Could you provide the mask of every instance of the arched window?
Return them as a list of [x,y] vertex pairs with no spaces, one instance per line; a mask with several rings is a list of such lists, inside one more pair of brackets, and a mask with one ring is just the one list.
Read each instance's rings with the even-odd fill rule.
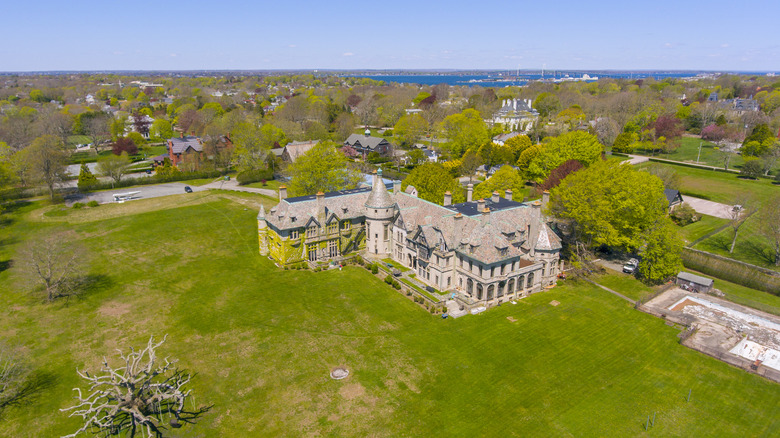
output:
[[525,277],[526,276],[522,275],[518,277],[516,288],[517,286],[517,291],[522,291],[524,288],[524,283]]
[[494,289],[494,285],[490,285],[487,290],[487,296],[486,298],[488,301],[493,299]]
[[514,287],[515,281],[514,279],[510,279],[507,284],[507,293],[508,295],[514,292]]
[[471,296],[473,292],[473,280],[469,278],[467,281],[467,294]]
[[504,293],[505,282],[500,282],[497,287],[497,297],[501,297],[505,294]]
[[534,273],[529,273],[528,276],[527,284],[527,288],[531,288],[533,287]]
[[478,283],[477,286],[477,298],[478,300],[482,300],[483,294],[483,289],[482,284]]

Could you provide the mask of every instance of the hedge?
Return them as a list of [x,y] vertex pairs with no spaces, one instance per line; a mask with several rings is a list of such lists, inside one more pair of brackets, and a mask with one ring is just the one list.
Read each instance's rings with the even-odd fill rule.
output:
[[718,255],[689,248],[683,248],[682,260],[685,267],[718,278],[747,287],[780,296],[780,273]]
[[266,169],[264,170],[258,170],[246,171],[239,173],[236,177],[237,182],[242,185],[263,181],[274,180],[274,173],[272,169]]

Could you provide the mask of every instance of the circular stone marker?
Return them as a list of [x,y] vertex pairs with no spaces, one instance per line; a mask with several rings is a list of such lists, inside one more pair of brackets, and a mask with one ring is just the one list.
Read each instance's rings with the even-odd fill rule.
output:
[[346,378],[349,374],[348,370],[344,368],[335,368],[330,372],[330,376],[332,379],[339,380]]

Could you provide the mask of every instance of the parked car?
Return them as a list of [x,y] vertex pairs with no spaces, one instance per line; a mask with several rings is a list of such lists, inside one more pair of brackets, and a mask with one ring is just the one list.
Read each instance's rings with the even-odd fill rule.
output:
[[185,186],[184,189],[185,192],[188,193],[192,193],[193,191],[190,186]]
[[624,273],[633,274],[635,271],[637,267],[639,262],[637,259],[633,258],[628,261],[628,262],[624,264],[622,270]]

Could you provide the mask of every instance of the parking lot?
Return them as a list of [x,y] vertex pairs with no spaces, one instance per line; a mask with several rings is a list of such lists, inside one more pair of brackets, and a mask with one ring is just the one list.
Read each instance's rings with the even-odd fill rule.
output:
[[[184,188],[187,184],[174,182],[152,185],[140,186],[129,188],[119,188],[112,191],[105,191],[83,194],[79,193],[74,195],[69,195],[65,201],[66,206],[71,206],[76,202],[86,203],[94,200],[101,204],[114,202],[113,194],[118,194],[134,192],[139,192],[130,199],[141,199],[159,197],[186,193]],[[206,190],[205,188],[196,186],[190,186],[193,192]]]

